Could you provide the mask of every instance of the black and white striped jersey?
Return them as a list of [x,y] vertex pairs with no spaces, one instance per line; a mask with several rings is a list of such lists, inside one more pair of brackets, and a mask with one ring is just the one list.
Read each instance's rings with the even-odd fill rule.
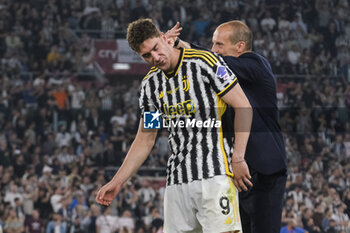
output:
[[[141,83],[139,103],[142,112],[150,112],[159,111],[162,115],[163,125],[168,125],[169,135],[169,142],[171,153],[167,165],[167,185],[180,184],[224,174],[232,175],[228,157],[232,152],[233,143],[228,140],[226,140],[222,129],[223,118],[226,110],[226,105],[220,97],[224,95],[237,84],[237,78],[226,65],[222,58],[211,52],[192,49],[181,49],[179,61],[175,69],[172,73],[165,73],[161,70],[155,67],[152,68]],[[230,121],[234,122],[231,116]]]

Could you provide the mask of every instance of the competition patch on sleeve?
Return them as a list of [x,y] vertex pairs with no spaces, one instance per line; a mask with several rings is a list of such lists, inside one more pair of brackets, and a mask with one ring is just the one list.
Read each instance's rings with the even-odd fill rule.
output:
[[222,78],[220,79],[227,80],[229,77],[229,75],[227,70],[225,66],[219,65],[221,66],[218,66],[216,73],[217,77]]

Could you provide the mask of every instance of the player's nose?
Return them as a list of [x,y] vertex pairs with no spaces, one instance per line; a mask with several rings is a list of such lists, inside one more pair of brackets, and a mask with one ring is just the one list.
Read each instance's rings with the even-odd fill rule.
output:
[[160,60],[160,57],[158,53],[154,51],[151,51],[151,56],[152,56],[154,61],[156,62]]

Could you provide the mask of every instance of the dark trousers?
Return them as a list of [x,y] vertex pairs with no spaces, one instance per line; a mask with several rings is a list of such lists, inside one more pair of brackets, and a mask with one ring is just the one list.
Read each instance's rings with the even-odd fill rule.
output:
[[281,215],[287,175],[286,170],[270,175],[261,174],[250,168],[250,171],[252,178],[253,187],[246,191],[239,192],[240,212],[243,230],[244,233],[279,233],[281,228]]

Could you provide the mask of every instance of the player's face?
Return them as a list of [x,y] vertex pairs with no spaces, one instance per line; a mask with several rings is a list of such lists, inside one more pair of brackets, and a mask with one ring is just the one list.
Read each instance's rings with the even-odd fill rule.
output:
[[231,30],[224,27],[220,27],[215,30],[215,31],[213,35],[212,40],[213,45],[212,46],[211,51],[215,52],[223,56],[232,56],[237,57],[239,56],[236,45],[232,44],[231,39],[230,41]]
[[172,67],[171,62],[171,47],[167,42],[167,40],[165,36],[161,36],[159,37],[155,37],[145,40],[140,46],[140,50],[139,55],[148,63],[164,71],[170,71]]

